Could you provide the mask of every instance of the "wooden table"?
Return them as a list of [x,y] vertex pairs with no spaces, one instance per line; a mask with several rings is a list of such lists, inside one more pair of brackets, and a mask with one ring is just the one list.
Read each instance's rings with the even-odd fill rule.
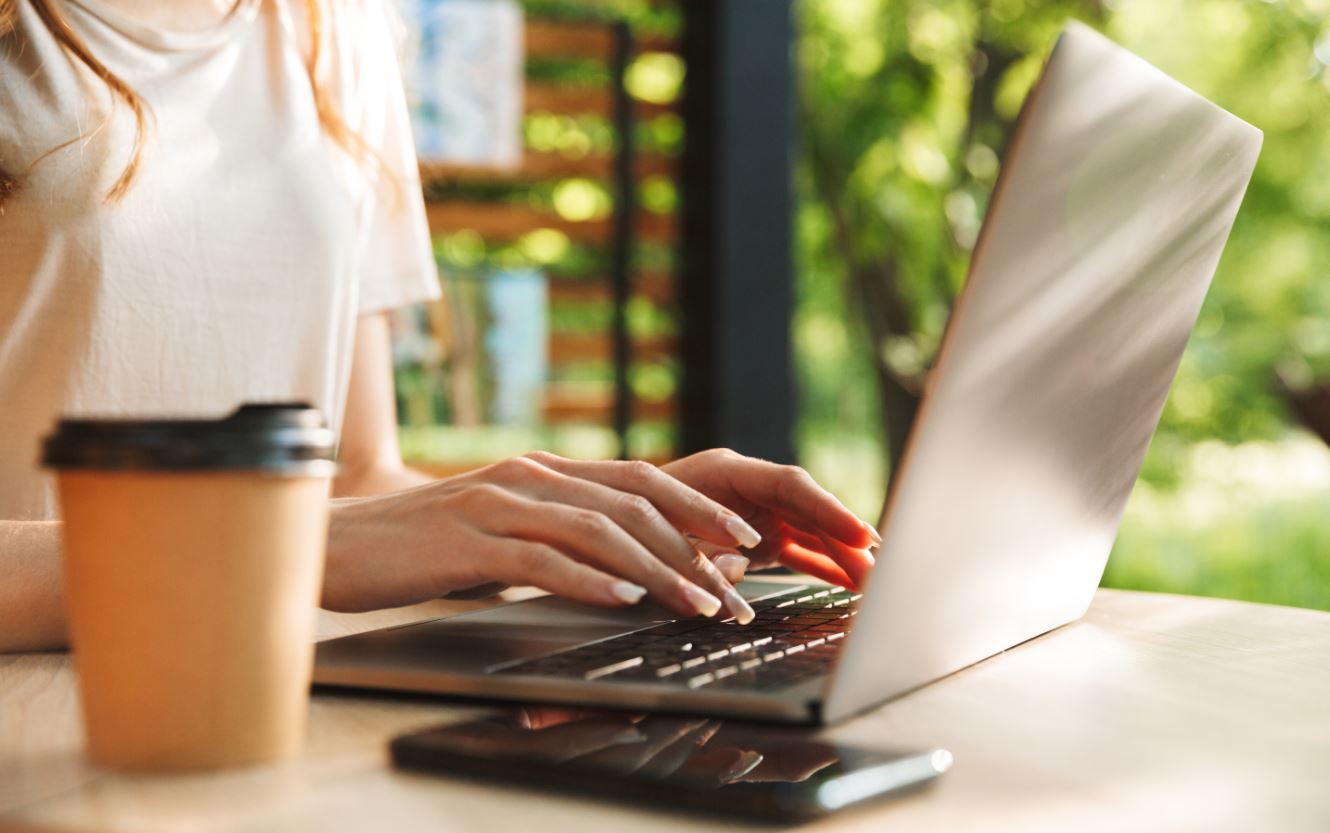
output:
[[[957,764],[933,789],[914,797],[810,825],[810,829],[845,831],[1281,831],[1330,831],[1330,614],[1215,600],[1103,590],[1084,620],[1037,639],[825,733],[833,738],[897,746],[948,746]],[[83,764],[75,682],[66,654],[0,656],[0,829],[103,831],[309,830],[496,831],[539,829],[540,833],[730,829],[735,825],[555,795],[399,773],[387,766],[385,743],[395,733],[477,712],[438,702],[329,695],[313,697],[307,754],[295,763],[205,775],[143,777],[101,773]],[[326,616],[320,624],[324,635],[340,634],[477,606],[437,602],[413,608],[355,616]]]

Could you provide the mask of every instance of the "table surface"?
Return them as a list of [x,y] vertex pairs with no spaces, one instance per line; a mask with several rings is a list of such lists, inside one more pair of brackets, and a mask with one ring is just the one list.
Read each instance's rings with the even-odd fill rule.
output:
[[[809,824],[818,831],[1125,831],[1328,831],[1330,822],[1330,613],[1177,596],[1101,590],[1086,618],[822,733],[829,738],[898,747],[945,746],[956,754],[953,770],[924,793]],[[400,732],[480,713],[480,709],[431,700],[319,694],[312,701],[307,752],[295,762],[202,775],[132,776],[97,771],[82,761],[76,684],[67,654],[0,655],[0,829],[97,831],[348,830],[526,830],[537,819],[543,833],[734,829],[734,824],[546,793],[396,772],[387,764],[386,741]],[[484,603],[435,602],[410,608],[357,615],[321,614],[320,635],[333,636],[476,608]]]

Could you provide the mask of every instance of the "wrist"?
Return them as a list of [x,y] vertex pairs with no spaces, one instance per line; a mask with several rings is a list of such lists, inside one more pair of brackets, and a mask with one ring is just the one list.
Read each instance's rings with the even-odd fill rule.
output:
[[334,478],[332,492],[335,498],[352,498],[379,495],[416,487],[434,481],[432,477],[408,467],[398,458],[382,458],[362,462],[350,461],[340,461],[338,475]]
[[357,516],[356,509],[367,498],[330,498],[329,504],[323,587],[320,605],[326,609],[349,612],[373,609],[375,605],[366,603],[364,599],[367,581],[373,576],[363,575],[365,519]]

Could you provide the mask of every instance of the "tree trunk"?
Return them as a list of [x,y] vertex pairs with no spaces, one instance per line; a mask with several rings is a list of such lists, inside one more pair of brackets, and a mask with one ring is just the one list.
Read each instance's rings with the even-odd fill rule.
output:
[[1303,389],[1293,390],[1281,383],[1282,392],[1298,420],[1303,426],[1314,433],[1328,445],[1330,445],[1330,384],[1322,384]]

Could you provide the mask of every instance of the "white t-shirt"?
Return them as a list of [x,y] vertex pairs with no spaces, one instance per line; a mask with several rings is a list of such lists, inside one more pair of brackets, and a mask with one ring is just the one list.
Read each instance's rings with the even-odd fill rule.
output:
[[21,2],[15,30],[0,37],[0,167],[17,177],[20,190],[5,203],[0,221],[0,519],[51,519],[57,515],[49,478],[38,468],[41,441],[61,414],[219,416],[243,401],[305,400],[322,408],[336,427],[344,404],[357,316],[434,297],[438,292],[387,0],[337,1],[327,58],[330,88],[339,114],[388,163],[399,188],[381,187],[327,135],[318,121],[304,59],[309,38],[301,0],[239,0],[233,12],[213,29],[185,34],[152,30],[92,0],[59,3],[90,51],[143,97],[154,113],[141,174],[121,202],[103,201],[128,159],[134,119],[122,102],[96,134],[40,159],[52,148],[96,126],[113,101],[106,87],[62,49],[29,5]]

